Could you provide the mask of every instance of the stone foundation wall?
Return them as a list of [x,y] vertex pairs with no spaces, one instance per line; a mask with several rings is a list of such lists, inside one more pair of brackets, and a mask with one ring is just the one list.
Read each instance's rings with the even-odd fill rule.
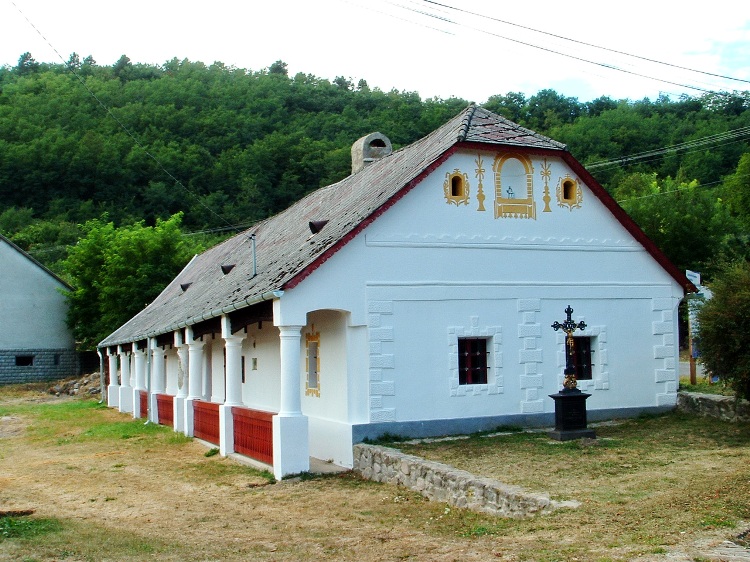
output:
[[494,479],[479,477],[465,471],[456,469],[448,465],[423,459],[419,457],[404,454],[397,450],[380,446],[357,444],[354,447],[354,458],[353,469],[366,478],[376,481],[400,485],[418,492],[433,501],[441,501],[454,506],[506,517],[527,517],[547,512],[561,506],[576,507],[576,502],[554,502],[547,495],[529,493],[519,487],[508,485]]
[[[0,351],[0,384],[11,384],[46,381],[74,377],[79,374],[77,353],[73,350],[67,349],[12,349]],[[31,364],[18,365],[18,358],[21,358],[21,362],[30,360]]]
[[678,395],[677,406],[678,410],[689,413],[704,416],[708,416],[731,422],[750,422],[750,402],[743,400],[738,401],[733,397],[708,394],[680,392]]

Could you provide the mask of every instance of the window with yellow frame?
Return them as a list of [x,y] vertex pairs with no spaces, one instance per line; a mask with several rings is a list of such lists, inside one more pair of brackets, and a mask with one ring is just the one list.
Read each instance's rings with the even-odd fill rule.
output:
[[320,338],[319,332],[306,333],[306,384],[305,395],[320,397],[320,382],[319,378],[320,370],[320,357],[319,352]]
[[446,177],[444,183],[444,194],[447,203],[458,205],[462,204],[467,205],[469,200],[469,186],[468,175],[456,169],[452,172],[446,173]]

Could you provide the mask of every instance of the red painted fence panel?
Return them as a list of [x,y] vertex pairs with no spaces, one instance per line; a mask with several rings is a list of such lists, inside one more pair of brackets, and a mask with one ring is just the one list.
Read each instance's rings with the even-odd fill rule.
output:
[[194,401],[193,406],[194,410],[193,433],[195,437],[216,445],[219,445],[219,404],[210,402]]
[[234,451],[273,466],[273,440],[272,419],[273,413],[238,407],[233,407],[232,412],[234,424]]
[[148,392],[141,390],[139,392],[140,414],[140,418],[144,418],[148,416]]
[[173,409],[173,396],[165,394],[157,394],[156,397],[157,403],[158,423],[162,425],[173,427],[174,410]]

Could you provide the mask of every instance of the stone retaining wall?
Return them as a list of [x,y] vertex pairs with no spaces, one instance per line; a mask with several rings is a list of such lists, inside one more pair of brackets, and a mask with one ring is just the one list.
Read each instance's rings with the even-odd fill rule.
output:
[[577,502],[555,502],[546,495],[526,492],[520,487],[508,485],[496,480],[477,476],[441,463],[430,461],[386,447],[362,444],[355,444],[354,449],[354,458],[353,469],[366,478],[376,481],[400,485],[418,492],[433,501],[441,501],[453,506],[509,517],[526,517],[548,512],[558,507],[577,507]]
[[709,394],[696,393],[678,392],[677,409],[681,411],[697,415],[714,417],[725,421],[736,422],[750,422],[750,402],[741,399],[738,403],[734,397]]

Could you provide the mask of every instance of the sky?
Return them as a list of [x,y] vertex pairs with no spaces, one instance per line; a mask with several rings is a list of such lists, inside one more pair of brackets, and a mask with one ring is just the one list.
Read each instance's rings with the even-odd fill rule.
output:
[[583,102],[603,96],[632,100],[662,96],[700,95],[706,91],[750,90],[750,12],[734,0],[714,0],[710,3],[642,1],[604,2],[600,0],[513,2],[502,0],[211,0],[129,0],[125,3],[96,0],[0,0],[0,65],[16,65],[21,54],[29,51],[37,62],[62,63],[75,51],[82,59],[90,54],[100,65],[113,65],[124,53],[133,63],[162,64],[174,57],[259,71],[279,60],[287,62],[290,77],[299,72],[331,80],[340,75],[357,83],[363,78],[371,88],[416,92],[424,99],[456,97],[481,104],[491,96],[519,92],[527,97],[548,88]]

